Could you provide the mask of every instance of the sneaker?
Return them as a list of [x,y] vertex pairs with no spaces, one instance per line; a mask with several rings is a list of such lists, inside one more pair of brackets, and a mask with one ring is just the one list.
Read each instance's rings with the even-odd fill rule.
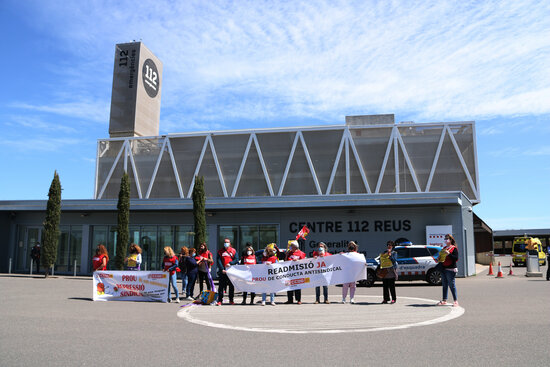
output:
[[329,304],[331,303],[327,300],[325,300],[324,302],[325,304]]
[[274,302],[269,303],[273,306],[274,306],[277,304]]
[[382,304],[388,304],[388,301],[385,300],[380,303]]
[[249,304],[252,305],[254,304],[254,300],[252,299]]
[[246,300],[243,300],[241,303],[241,305],[245,305],[246,304]]
[[320,303],[317,299],[314,303],[315,304],[319,304]]
[[180,301],[179,297],[175,299],[175,303],[180,303]]
[[266,305],[266,302],[264,301],[262,301],[261,305],[264,306]]
[[440,301],[436,304],[436,306],[440,306],[447,305],[447,302],[444,300]]
[[391,304],[395,304],[396,302],[396,300],[393,300],[389,303]]
[[[343,304],[347,303],[346,302],[346,300],[344,297],[341,302]],[[350,301],[351,303],[351,300]]]
[[303,303],[300,301],[298,301],[297,304],[300,305]]
[[221,306],[222,304],[222,302],[218,302],[217,301],[216,306]]
[[171,303],[171,299],[169,297],[167,300],[167,303]]
[[285,304],[293,304],[293,301],[287,301],[285,302],[283,303]]
[[453,303],[453,307],[458,307],[459,305],[458,301],[454,301]]
[[354,298],[351,298],[350,301],[351,304],[354,304],[355,303]]
[[187,299],[185,300],[194,301],[195,299],[193,297],[189,296],[185,298]]

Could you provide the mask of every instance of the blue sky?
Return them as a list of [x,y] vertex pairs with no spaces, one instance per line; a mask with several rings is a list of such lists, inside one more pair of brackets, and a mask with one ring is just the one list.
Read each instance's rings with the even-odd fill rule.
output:
[[0,2],[1,62],[3,87],[0,91],[0,161],[5,174],[0,183],[0,200],[45,199],[55,169],[59,171],[65,199],[92,198],[97,139],[107,138],[115,44],[141,39],[164,63],[160,133],[218,129],[343,124],[345,115],[395,113],[397,121],[476,121],[481,203],[473,209],[494,229],[550,228],[550,2],[538,1],[355,1],[87,1],[4,1]]

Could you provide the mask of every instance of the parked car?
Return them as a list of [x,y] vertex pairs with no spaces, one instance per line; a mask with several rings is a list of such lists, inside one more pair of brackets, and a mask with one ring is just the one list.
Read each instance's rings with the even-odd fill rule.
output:
[[[408,246],[396,246],[394,250],[396,254],[398,281],[405,281],[422,280],[427,282],[432,285],[441,285],[441,272],[436,268],[438,255],[441,248],[437,246],[417,245],[410,245]],[[376,281],[381,279],[376,277],[376,269],[379,263],[379,257],[367,259],[367,279],[360,281],[359,284],[368,286],[372,286]]]

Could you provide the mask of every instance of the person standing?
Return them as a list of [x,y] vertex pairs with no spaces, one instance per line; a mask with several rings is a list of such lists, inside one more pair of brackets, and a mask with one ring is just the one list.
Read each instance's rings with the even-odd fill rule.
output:
[[[380,254],[380,260],[379,269],[378,273],[380,274],[383,281],[383,304],[389,303],[394,304],[396,300],[395,282],[398,277],[396,270],[397,266],[397,262],[393,251],[394,243],[393,241],[387,241],[387,250]],[[390,300],[390,292],[391,294],[391,303]]]
[[92,259],[93,270],[96,271],[103,271],[107,270],[107,264],[109,260],[109,258],[108,253],[106,248],[103,244],[99,244],[96,249],[94,257]]
[[[299,250],[299,245],[296,240],[292,240],[289,244],[289,249],[287,252],[285,260],[288,261],[297,261],[305,258],[306,257],[305,253]],[[288,300],[284,304],[293,304],[293,295],[299,305],[301,304],[301,289],[297,289],[292,291],[287,291],[287,296]]]
[[[256,263],[256,258],[253,247],[250,243],[247,243],[241,259],[241,264],[244,265],[255,265]],[[255,293],[251,291],[250,296],[250,305],[254,304]],[[243,299],[241,303],[241,304],[245,305],[246,304],[247,292],[243,292]]]
[[208,249],[206,243],[203,242],[199,247],[198,253],[195,257],[196,261],[198,265],[198,269],[199,289],[201,294],[203,290],[203,282],[205,282],[208,290],[211,290],[211,283],[209,279],[208,274],[210,272],[210,268],[213,263],[213,258],[212,254]]
[[170,304],[171,300],[171,294],[170,287],[171,285],[176,296],[175,302],[178,303],[180,302],[178,289],[177,286],[177,272],[179,271],[178,264],[179,266],[178,258],[175,254],[173,250],[169,245],[164,248],[164,254],[163,263],[164,267],[163,271],[169,272],[168,296],[167,300]]
[[217,257],[217,266],[219,278],[218,301],[216,305],[221,307],[223,300],[223,294],[227,287],[229,287],[229,302],[232,306],[234,303],[234,287],[227,275],[226,271],[229,267],[233,265],[238,264],[238,256],[237,251],[233,248],[229,239],[225,237],[224,241],[223,246],[218,252]]
[[127,264],[127,270],[136,271],[140,271],[140,266],[142,262],[142,250],[137,244],[133,243],[130,246],[129,251],[130,255],[125,259],[125,263]]
[[455,281],[457,270],[456,263],[459,255],[455,239],[451,234],[447,234],[444,239],[445,247],[439,252],[438,263],[441,264],[442,288],[442,300],[436,304],[439,305],[446,305],[447,303],[448,289],[450,289],[454,300],[453,305],[455,307],[459,305],[458,302]]
[[186,259],[189,255],[189,251],[187,247],[186,246],[182,247],[181,247],[179,256],[178,257],[180,271],[182,283],[182,297],[186,292],[188,280],[188,276],[186,268]]
[[[325,243],[324,242],[320,242],[317,250],[313,252],[312,256],[315,258],[320,257],[331,256]],[[324,285],[326,286],[322,286],[323,288],[323,292],[324,302],[325,304],[329,304],[328,297],[328,286]],[[319,304],[320,302],[320,286],[316,286],[315,289],[316,295],[316,299],[315,304]]]
[[36,265],[36,271],[37,275],[39,273],[40,265],[40,254],[41,249],[40,244],[38,241],[33,247],[31,250],[30,255],[31,258]]
[[[263,253],[263,256],[261,260],[263,265],[264,264],[273,264],[278,262],[278,259],[276,255],[277,247],[273,244],[269,244],[266,248]],[[273,307],[274,306],[276,305],[274,301],[275,293],[270,293],[270,303]],[[266,306],[266,293],[262,293],[262,306]]]
[[[350,303],[354,305],[354,296],[356,289],[356,282],[351,282],[349,283],[344,283],[342,289],[342,301],[341,303],[345,304],[346,302],[346,298],[348,293],[348,289],[349,289],[350,295]],[[357,244],[353,241],[348,242],[348,253],[357,252],[358,248]]]
[[186,273],[188,278],[186,290],[186,300],[194,300],[193,296],[194,292],[194,288],[196,281],[198,273],[198,266],[197,262],[195,258],[196,252],[196,248],[189,248],[189,255],[185,259],[185,263]]

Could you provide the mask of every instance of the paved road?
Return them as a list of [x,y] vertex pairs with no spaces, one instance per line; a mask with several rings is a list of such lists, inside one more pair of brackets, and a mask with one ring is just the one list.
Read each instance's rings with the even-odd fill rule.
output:
[[[485,275],[486,271],[474,277],[457,280],[460,303],[465,310],[464,314],[444,322],[400,329],[343,333],[268,333],[207,326],[191,322],[177,315],[181,305],[131,302],[91,302],[92,283],[90,278],[63,278],[49,279],[0,275],[0,325],[0,365],[5,366],[146,365],[239,365],[244,366],[273,365],[300,366],[323,366],[327,365],[356,366],[368,364],[422,366],[439,364],[469,366],[546,366],[550,360],[548,344],[550,337],[550,283],[543,278],[525,278],[525,268],[514,268],[516,276],[499,279]],[[304,305],[198,307],[192,314],[199,319],[226,325],[235,325],[254,329],[273,325],[285,330],[294,324],[294,329],[335,329],[340,326],[365,329],[431,320],[445,314],[450,308],[435,308],[430,301],[440,299],[441,288],[415,283],[398,283],[398,305],[379,305],[382,287],[358,288],[358,305],[325,304],[313,305],[313,290],[304,291]],[[338,302],[341,288],[329,287],[331,301]],[[285,301],[281,295],[277,302]]]

